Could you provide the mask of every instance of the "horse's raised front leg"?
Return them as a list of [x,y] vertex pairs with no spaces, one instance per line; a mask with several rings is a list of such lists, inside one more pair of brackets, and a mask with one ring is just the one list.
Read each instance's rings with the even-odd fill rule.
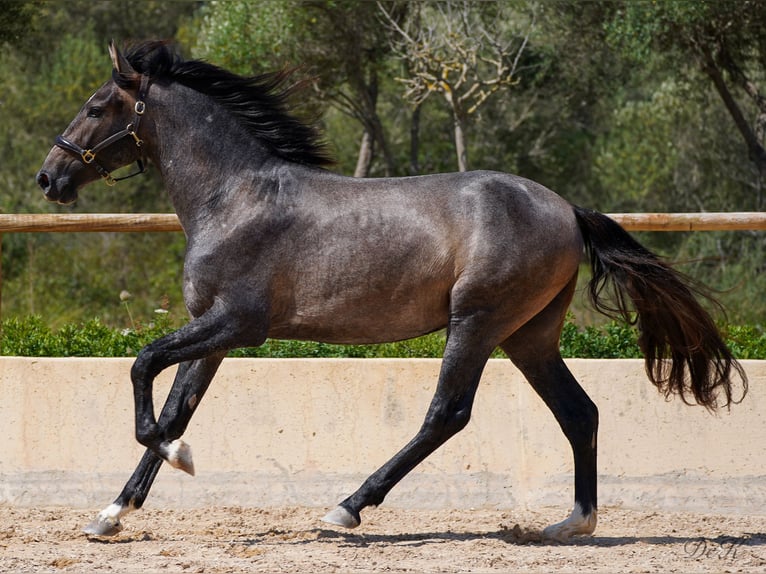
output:
[[464,428],[469,421],[475,395],[483,369],[492,350],[483,340],[481,329],[477,326],[472,328],[466,323],[452,323],[450,328],[436,391],[419,432],[403,449],[369,477],[359,489],[323,518],[325,522],[353,529],[361,523],[360,511],[367,506],[381,504],[389,491],[416,466],[451,437]]
[[184,412],[190,417],[201,396],[182,388],[178,391],[185,401],[177,401],[173,395],[169,396],[166,405],[167,418],[160,426],[155,419],[152,394],[154,378],[164,369],[175,364],[220,355],[237,346],[249,345],[258,346],[265,340],[265,330],[253,328],[249,329],[244,321],[248,314],[239,312],[235,309],[228,309],[220,299],[207,311],[183,327],[151,343],[141,350],[131,370],[135,404],[135,432],[137,440],[173,466],[192,474],[194,469],[189,447],[179,439],[189,420],[184,420]]
[[[166,429],[166,435],[170,441],[176,440],[183,434],[199,402],[209,385],[225,354],[221,353],[196,361],[181,363],[159,419],[158,426]],[[147,449],[134,472],[115,501],[101,511],[95,519],[84,528],[84,532],[91,535],[110,536],[117,534],[122,528],[121,518],[129,512],[141,508],[148,494],[154,480],[164,460],[151,450]]]

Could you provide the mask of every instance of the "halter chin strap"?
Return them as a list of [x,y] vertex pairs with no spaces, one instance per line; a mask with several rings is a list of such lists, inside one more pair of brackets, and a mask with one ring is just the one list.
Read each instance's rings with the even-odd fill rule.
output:
[[142,148],[143,142],[137,134],[141,118],[146,108],[145,100],[149,82],[149,76],[142,75],[136,102],[134,108],[134,120],[123,129],[108,137],[90,149],[84,149],[59,134],[55,140],[55,145],[78,156],[87,165],[93,166],[108,186],[113,186],[118,182],[141,174],[146,171],[143,158],[139,158],[136,162],[138,170],[123,177],[114,178],[108,171],[95,161],[97,153],[125,137],[132,137],[137,147]]

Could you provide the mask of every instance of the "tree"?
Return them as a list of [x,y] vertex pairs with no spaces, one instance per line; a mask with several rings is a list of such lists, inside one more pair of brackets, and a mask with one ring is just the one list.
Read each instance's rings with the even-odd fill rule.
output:
[[200,38],[195,47],[195,56],[211,59],[221,65],[243,74],[296,64],[316,74],[316,94],[323,103],[328,103],[361,125],[362,133],[355,172],[355,176],[368,176],[376,148],[383,154],[385,174],[393,174],[396,169],[378,112],[379,74],[386,63],[388,44],[378,23],[376,5],[348,0],[273,0],[255,3],[251,0],[237,0],[225,2],[212,2],[206,6],[201,24]]
[[400,80],[406,88],[404,97],[417,107],[432,94],[437,93],[443,97],[452,112],[455,147],[459,171],[466,171],[468,163],[465,131],[469,118],[495,94],[520,82],[525,68],[524,56],[535,24],[534,13],[523,14],[511,4],[448,0],[437,3],[419,1],[411,4],[408,18],[401,23],[393,10],[379,3],[379,7],[391,31],[393,51],[407,62],[408,76]]
[[663,54],[668,64],[675,66],[678,72],[685,73],[683,64],[679,67],[675,62],[695,61],[715,89],[746,146],[749,158],[762,178],[766,177],[766,150],[763,145],[766,134],[766,98],[756,80],[766,74],[766,5],[756,0],[745,0],[738,2],[720,2],[716,0],[678,0],[680,1],[650,3],[625,1],[609,24],[613,41],[636,60],[643,57],[653,49],[655,55]]
[[21,41],[25,33],[29,32],[35,24],[36,4],[35,0],[0,0],[0,46],[4,43],[16,44]]

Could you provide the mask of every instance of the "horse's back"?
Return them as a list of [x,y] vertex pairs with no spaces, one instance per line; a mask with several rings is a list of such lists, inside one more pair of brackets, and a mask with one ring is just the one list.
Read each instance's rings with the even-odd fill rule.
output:
[[560,260],[579,259],[582,248],[582,239],[571,204],[551,190],[534,181],[511,174],[493,171],[474,171],[469,172],[431,175],[411,178],[372,180],[371,186],[377,202],[387,202],[391,213],[407,212],[409,216],[401,218],[404,225],[412,224],[430,229],[435,240],[447,245],[454,256],[456,268],[462,272],[485,265],[484,274],[494,269],[499,275],[532,272],[535,268],[560,265]]
[[406,212],[422,223],[454,235],[475,234],[485,227],[521,234],[549,233],[552,226],[563,234],[578,234],[572,206],[555,192],[534,181],[508,173],[484,170],[397,178],[362,179],[341,177],[326,187],[324,198],[334,211],[364,209],[368,214],[379,213],[382,220],[388,217],[397,218]]

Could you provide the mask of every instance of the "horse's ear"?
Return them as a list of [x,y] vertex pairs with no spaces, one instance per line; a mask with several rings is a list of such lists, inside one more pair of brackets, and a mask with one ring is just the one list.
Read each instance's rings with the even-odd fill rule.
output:
[[115,44],[116,43],[112,40],[109,45],[109,53],[115,70],[122,74],[128,74],[135,73],[132,67],[125,57],[121,53]]

